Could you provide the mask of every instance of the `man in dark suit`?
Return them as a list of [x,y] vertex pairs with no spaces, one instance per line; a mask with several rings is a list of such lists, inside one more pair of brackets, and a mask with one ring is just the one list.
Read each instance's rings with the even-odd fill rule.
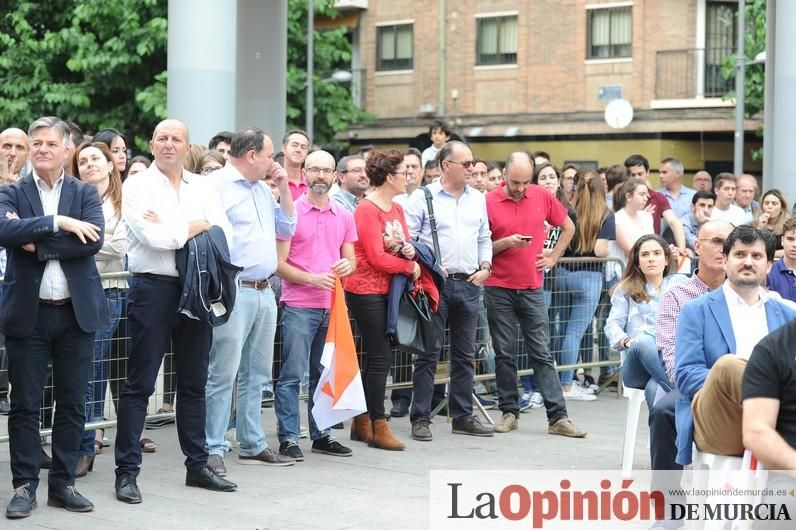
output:
[[107,306],[93,256],[102,247],[104,222],[102,207],[96,188],[65,174],[63,167],[70,130],[63,121],[54,117],[44,117],[33,122],[29,128],[30,148],[33,171],[18,182],[0,189],[0,245],[8,251],[3,303],[0,307],[0,332],[6,335],[12,397],[8,424],[12,480],[15,491],[6,511],[7,518],[26,518],[36,506],[41,444],[38,429],[42,395],[50,361],[53,368],[54,397],[57,404],[52,441],[53,458],[48,479],[48,505],[66,508],[70,511],[91,511],[94,505],[74,489],[74,473],[84,422],[85,391],[92,359],[94,333],[108,317]]

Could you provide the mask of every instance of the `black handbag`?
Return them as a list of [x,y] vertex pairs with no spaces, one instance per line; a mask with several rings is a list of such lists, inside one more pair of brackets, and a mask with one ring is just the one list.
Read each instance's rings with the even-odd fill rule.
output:
[[406,287],[401,295],[395,333],[393,340],[394,345],[397,349],[421,356],[434,355],[440,349],[441,345],[437,337],[439,334],[436,329],[429,299],[422,289],[417,289],[413,294],[411,282]]
[[[413,282],[408,281],[399,301],[399,309],[395,335],[393,337],[393,345],[397,349],[421,356],[428,356],[435,355],[442,346],[443,333],[436,328],[430,302],[423,289],[413,289]],[[440,259],[440,252],[431,194],[426,188],[422,188],[425,195],[429,216],[429,220],[435,254],[438,260]]]

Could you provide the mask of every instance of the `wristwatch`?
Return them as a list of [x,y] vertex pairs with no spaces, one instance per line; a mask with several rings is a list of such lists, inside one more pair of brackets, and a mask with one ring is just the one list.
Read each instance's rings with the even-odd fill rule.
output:
[[480,267],[480,270],[485,270],[491,275],[492,268],[491,264],[487,262],[483,262]]

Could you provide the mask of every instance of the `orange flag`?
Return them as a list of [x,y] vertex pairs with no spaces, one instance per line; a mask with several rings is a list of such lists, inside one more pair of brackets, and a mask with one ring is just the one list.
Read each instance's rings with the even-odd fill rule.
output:
[[339,278],[336,278],[334,292],[332,298],[328,330],[321,361],[323,368],[314,396],[314,403],[312,413],[318,428],[322,430],[367,411],[367,409],[356,351],[343,291]]

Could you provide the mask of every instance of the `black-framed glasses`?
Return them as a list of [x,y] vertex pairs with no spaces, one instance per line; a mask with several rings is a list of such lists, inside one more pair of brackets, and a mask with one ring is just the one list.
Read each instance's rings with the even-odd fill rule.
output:
[[325,176],[332,176],[335,170],[332,168],[308,167],[310,168],[306,168],[306,172],[311,175],[316,176],[322,174]]
[[344,174],[348,173],[357,174],[363,174],[366,172],[365,168],[352,168],[354,169],[345,170],[338,172]]
[[468,169],[472,168],[476,164],[476,160],[467,160],[459,162],[460,161],[451,160],[447,160],[448,162],[460,165],[466,169]]
[[723,247],[725,243],[726,239],[716,236],[715,236],[711,238],[699,238],[698,241],[705,242],[709,242],[715,245]]

